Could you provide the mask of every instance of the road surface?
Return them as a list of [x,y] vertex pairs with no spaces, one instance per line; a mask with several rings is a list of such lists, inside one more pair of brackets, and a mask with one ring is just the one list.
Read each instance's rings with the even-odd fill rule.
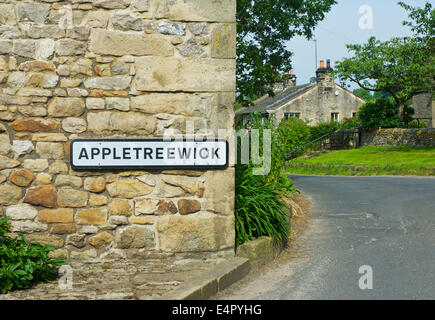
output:
[[[284,261],[279,261],[277,266],[270,267],[231,287],[219,295],[218,299],[263,299],[267,300],[296,299],[435,299],[435,178],[383,177],[329,177],[291,176],[297,189],[312,199],[312,212],[306,232],[296,241],[300,251],[296,258],[288,258]],[[370,267],[373,273],[372,290],[370,287]],[[365,286],[370,289],[360,289],[360,282]],[[359,272],[361,266],[367,266]]]

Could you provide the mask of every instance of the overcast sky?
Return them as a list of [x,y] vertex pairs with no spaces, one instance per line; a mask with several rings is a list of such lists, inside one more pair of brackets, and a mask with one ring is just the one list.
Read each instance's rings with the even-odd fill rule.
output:
[[[379,40],[387,40],[396,36],[402,36],[410,34],[409,28],[402,25],[402,21],[407,19],[407,12],[397,4],[398,0],[338,0],[337,3],[315,30],[315,36],[318,42],[318,61],[323,60],[330,59],[334,67],[334,62],[348,56],[345,44],[364,43],[372,36],[376,36]],[[296,76],[298,76],[297,83],[300,84],[308,83],[311,77],[315,76],[315,45],[313,41],[308,41],[304,38],[298,36],[288,43],[289,48],[294,54],[292,61]],[[359,26],[361,17],[366,16],[358,12],[362,6],[368,6],[372,8],[373,16],[373,29],[361,29]],[[405,0],[404,2],[414,6],[423,6],[426,0]]]

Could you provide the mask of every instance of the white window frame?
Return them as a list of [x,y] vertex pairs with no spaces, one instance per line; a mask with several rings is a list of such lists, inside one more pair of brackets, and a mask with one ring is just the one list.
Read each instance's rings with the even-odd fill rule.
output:
[[300,119],[301,117],[301,112],[289,112],[284,114],[284,119],[287,120],[292,118],[296,118]]
[[[331,121],[341,122],[340,121],[340,113],[338,112],[331,112]],[[336,115],[337,117],[334,116]]]

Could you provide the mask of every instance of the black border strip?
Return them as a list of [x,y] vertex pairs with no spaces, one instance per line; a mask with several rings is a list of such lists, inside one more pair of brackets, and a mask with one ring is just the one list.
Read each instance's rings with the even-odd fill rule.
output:
[[[145,171],[154,170],[171,170],[175,169],[188,170],[220,170],[227,169],[229,165],[229,141],[220,139],[208,140],[180,139],[164,140],[166,139],[73,139],[70,143],[70,162],[71,168],[75,171],[104,170],[123,170],[134,171],[147,170]],[[205,165],[198,166],[194,165],[186,166],[185,165],[175,166],[161,165],[163,166],[142,166],[138,165],[136,166],[78,166],[74,165],[73,160],[73,156],[74,144],[78,142],[170,142],[204,142],[208,141],[221,142],[225,142],[226,146],[226,161],[225,165],[221,165],[217,166],[216,165],[204,166]]]

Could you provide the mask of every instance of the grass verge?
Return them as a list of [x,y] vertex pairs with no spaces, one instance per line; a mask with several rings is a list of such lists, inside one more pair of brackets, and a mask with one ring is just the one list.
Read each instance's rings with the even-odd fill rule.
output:
[[370,146],[357,149],[336,151],[332,152],[323,153],[317,156],[307,155],[288,162],[287,165],[286,173],[301,174],[324,175],[367,176],[397,175],[408,176],[435,176],[435,148],[419,148],[397,147],[376,147]]

